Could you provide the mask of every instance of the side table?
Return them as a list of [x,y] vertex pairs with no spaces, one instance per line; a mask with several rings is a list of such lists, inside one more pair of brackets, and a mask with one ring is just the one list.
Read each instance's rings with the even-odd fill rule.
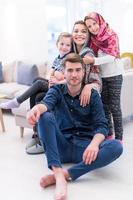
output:
[[5,127],[3,117],[2,109],[0,107],[0,121],[2,129],[2,132],[5,132]]

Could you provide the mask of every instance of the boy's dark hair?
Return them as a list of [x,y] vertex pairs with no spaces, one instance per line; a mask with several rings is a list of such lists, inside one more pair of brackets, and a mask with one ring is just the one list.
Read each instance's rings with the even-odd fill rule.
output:
[[77,63],[81,63],[81,64],[84,70],[85,66],[82,58],[79,54],[74,53],[70,53],[63,59],[62,64],[65,69],[66,65],[66,62]]

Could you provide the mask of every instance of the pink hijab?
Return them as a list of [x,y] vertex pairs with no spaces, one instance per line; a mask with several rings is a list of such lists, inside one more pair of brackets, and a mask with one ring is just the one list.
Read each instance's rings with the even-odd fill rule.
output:
[[115,57],[120,57],[119,44],[118,37],[116,33],[111,29],[110,29],[109,25],[108,25],[100,14],[93,12],[92,12],[85,17],[84,21],[91,19],[95,21],[99,24],[100,29],[98,34],[96,35],[91,34],[90,44],[89,47],[92,48],[97,54],[98,49],[100,49],[107,54],[111,55]]

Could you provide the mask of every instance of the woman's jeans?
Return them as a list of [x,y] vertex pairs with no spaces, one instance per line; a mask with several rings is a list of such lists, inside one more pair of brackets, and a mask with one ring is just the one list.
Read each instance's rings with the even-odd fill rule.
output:
[[45,144],[48,166],[51,170],[52,166],[61,167],[61,163],[77,163],[70,168],[69,167],[68,172],[72,180],[74,180],[90,171],[103,167],[107,165],[117,159],[122,153],[123,149],[121,143],[117,140],[105,140],[105,141],[101,143],[97,158],[90,165],[88,164],[86,165],[83,161],[82,157],[85,150],[91,141],[91,139],[78,138],[80,137],[72,134],[72,138],[68,140],[61,132],[58,127],[55,118],[53,114],[49,112],[47,112],[42,114],[39,120],[38,125],[38,130],[40,139],[43,145]]

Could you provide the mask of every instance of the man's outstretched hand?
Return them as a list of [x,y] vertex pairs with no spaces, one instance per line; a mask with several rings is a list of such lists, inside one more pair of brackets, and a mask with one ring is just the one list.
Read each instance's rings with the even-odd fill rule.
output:
[[37,104],[39,105],[35,105],[29,112],[28,110],[26,118],[28,122],[28,123],[34,126],[38,121],[40,117],[40,116],[42,113],[47,111],[47,109],[45,105],[43,104]]

